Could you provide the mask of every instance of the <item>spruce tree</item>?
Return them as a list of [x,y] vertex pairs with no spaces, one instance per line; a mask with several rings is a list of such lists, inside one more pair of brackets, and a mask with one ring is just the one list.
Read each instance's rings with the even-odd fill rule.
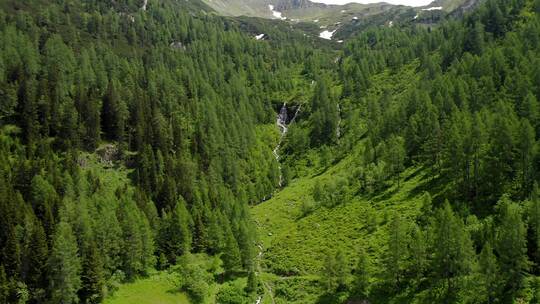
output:
[[169,262],[174,264],[178,257],[191,251],[192,235],[190,229],[191,220],[183,199],[180,199],[177,203],[175,208],[171,214],[164,213],[158,234],[158,241],[159,251],[165,254]]
[[338,105],[334,97],[330,91],[328,80],[324,77],[320,77],[317,81],[314,91],[313,97],[311,101],[312,109],[312,113],[310,118],[312,129],[311,139],[312,143],[316,145],[333,143],[337,138],[337,131],[339,119]]
[[369,267],[369,260],[368,256],[362,248],[358,252],[358,260],[354,274],[355,278],[354,283],[355,283],[354,290],[355,294],[361,299],[367,299],[369,294],[370,278],[371,275]]
[[321,275],[321,279],[324,289],[329,293],[335,292],[338,286],[336,280],[336,265],[335,256],[332,252],[328,254],[326,254]]
[[523,285],[525,273],[530,267],[530,263],[527,256],[526,233],[526,225],[523,221],[521,207],[517,204],[510,201],[507,197],[503,197],[497,205],[499,224],[496,230],[496,246],[495,248],[499,258],[501,272],[502,274],[501,278],[506,292],[506,297],[512,297]]
[[529,193],[531,189],[533,176],[533,167],[532,163],[536,153],[535,152],[536,144],[535,135],[535,131],[527,119],[522,119],[520,123],[518,137],[518,145],[520,161],[519,160],[521,175],[521,181],[522,197],[526,197]]
[[55,303],[63,303],[65,304],[78,303],[78,298],[77,293],[81,287],[81,280],[80,276],[81,270],[81,266],[76,239],[69,224],[62,220],[57,226],[53,237],[51,253],[48,260],[49,278],[49,290],[51,297],[51,301]]
[[474,255],[472,244],[468,231],[465,229],[463,221],[454,213],[448,201],[446,201],[442,207],[436,212],[433,230],[434,234],[433,242],[431,248],[433,253],[432,268],[437,279],[443,284],[444,292],[441,300],[445,303],[449,303],[454,302],[461,285],[463,276],[469,274],[472,268],[472,263]]
[[251,293],[256,293],[258,289],[259,285],[259,281],[257,277],[257,274],[253,268],[251,268],[248,272],[248,278],[246,288],[246,292]]
[[3,265],[0,265],[0,303],[7,303],[8,298],[10,289],[9,288],[9,282]]
[[26,282],[29,288],[38,302],[43,300],[44,290],[47,285],[47,261],[49,253],[48,248],[47,239],[43,227],[40,222],[36,219],[34,223],[31,239],[28,250],[29,269]]
[[493,249],[490,243],[486,242],[483,247],[478,260],[479,266],[480,280],[480,284],[485,295],[484,294],[485,299],[489,304],[493,303],[497,300],[497,296],[499,289],[499,269],[496,256],[494,254]]
[[102,259],[98,250],[95,242],[91,240],[90,244],[86,245],[85,255],[82,262],[81,287],[79,291],[79,299],[84,303],[100,303],[104,295],[105,279]]
[[223,261],[223,265],[226,273],[231,274],[241,269],[242,264],[241,259],[241,255],[237,240],[235,238],[229,223],[227,219],[225,219],[224,236],[225,246],[222,253],[221,257]]
[[386,274],[389,284],[394,288],[398,288],[401,282],[401,281],[405,266],[405,262],[408,255],[408,237],[407,228],[400,214],[395,213],[389,224],[388,250],[385,259]]
[[540,193],[538,188],[538,184],[535,182],[532,190],[531,195],[528,206],[528,225],[532,232],[533,236],[532,240],[533,242],[533,257],[536,264],[540,263],[540,197]]
[[347,263],[346,258],[342,250],[338,249],[336,253],[327,254],[321,275],[322,280],[323,284],[329,294],[334,292],[339,291],[346,289],[347,285],[348,278]]
[[410,260],[407,266],[410,270],[413,277],[417,282],[417,283],[425,277],[425,273],[427,269],[428,263],[429,254],[427,246],[428,246],[426,233],[420,229],[417,225],[412,226],[411,234],[409,240],[409,253]]
[[338,250],[335,257],[336,267],[335,274],[336,272],[336,280],[338,288],[338,290],[344,290],[347,288],[348,278],[349,271],[347,265],[347,261],[346,257],[344,253],[341,249],[338,249]]

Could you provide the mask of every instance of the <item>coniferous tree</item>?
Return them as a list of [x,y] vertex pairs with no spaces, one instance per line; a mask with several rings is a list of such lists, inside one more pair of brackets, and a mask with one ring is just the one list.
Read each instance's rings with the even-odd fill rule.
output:
[[221,257],[223,261],[223,265],[226,272],[230,274],[241,269],[242,263],[241,259],[241,255],[237,240],[235,238],[229,223],[227,219],[225,219],[224,234],[224,244],[225,246],[223,251]]
[[502,198],[499,202],[497,206],[500,223],[498,226],[496,234],[496,251],[498,255],[500,264],[500,269],[502,274],[502,280],[506,292],[506,296],[512,296],[522,287],[525,273],[529,269],[530,263],[527,256],[526,237],[526,225],[523,221],[521,207],[515,203],[508,200],[508,198]]
[[428,244],[426,232],[422,231],[417,225],[413,225],[410,236],[409,241],[410,262],[407,265],[412,275],[413,279],[417,280],[417,283],[425,277],[425,273],[429,262],[428,258],[429,256],[428,248]]
[[84,303],[100,303],[104,296],[105,280],[102,259],[98,250],[95,242],[91,242],[87,247],[85,251],[85,256],[83,257],[81,277],[81,288],[78,293],[80,301]]
[[6,273],[10,278],[15,279],[20,277],[21,266],[22,262],[22,257],[21,246],[16,233],[16,227],[7,227],[8,231],[7,235],[7,239],[3,249],[3,255],[2,259],[6,269]]
[[334,142],[337,138],[337,132],[339,117],[338,106],[333,95],[329,91],[330,89],[325,76],[318,79],[312,101],[311,100],[312,110],[311,118],[312,130],[311,138],[313,144],[329,144]]
[[48,262],[49,276],[49,290],[51,300],[55,303],[78,303],[78,298],[77,293],[81,287],[81,280],[80,276],[81,270],[81,265],[78,253],[77,242],[70,225],[66,221],[61,221],[57,226],[54,234],[51,252]]
[[404,168],[405,157],[406,159],[405,143],[403,138],[398,136],[392,136],[388,141],[386,147],[384,158],[388,166],[389,173],[395,180],[397,183],[399,189],[400,186],[400,174]]
[[470,273],[474,256],[471,239],[467,230],[465,230],[464,223],[453,211],[447,200],[442,207],[436,212],[433,230],[434,232],[434,237],[431,249],[433,253],[432,267],[435,275],[439,282],[443,284],[444,292],[441,300],[446,303],[450,303],[454,301],[460,286],[463,276]]
[[346,257],[342,250],[340,249],[339,249],[336,254],[335,258],[336,264],[335,275],[336,273],[336,280],[338,289],[342,290],[346,288],[347,286],[349,270],[348,270]]
[[519,129],[518,142],[520,158],[521,184],[522,192],[522,196],[526,197],[530,191],[532,185],[533,171],[532,161],[535,157],[535,147],[536,143],[535,136],[535,132],[533,128],[527,119],[522,119],[520,123]]
[[403,222],[403,220],[399,214],[395,213],[389,224],[389,234],[387,255],[385,259],[386,274],[390,285],[394,288],[398,288],[401,282],[405,266],[405,262],[408,255],[408,237],[407,228]]
[[159,229],[158,242],[159,251],[164,253],[170,263],[174,263],[178,257],[191,251],[192,236],[190,229],[190,224],[191,220],[187,211],[184,200],[180,199],[177,203],[175,209],[170,214],[164,213],[161,224]]
[[368,295],[369,295],[370,277],[369,260],[367,255],[363,249],[360,249],[358,253],[358,260],[354,274],[355,274],[355,278],[354,282],[355,282],[354,290],[357,296],[362,299],[367,299]]
[[528,207],[528,225],[532,232],[533,236],[532,240],[534,243],[529,247],[533,247],[533,255],[534,261],[538,264],[540,261],[540,201],[538,185],[535,181],[533,187]]
[[324,264],[323,272],[321,276],[323,284],[328,293],[332,293],[346,288],[348,279],[347,274],[347,263],[344,254],[339,248],[336,253],[331,253],[327,255]]
[[0,302],[5,303],[7,303],[8,298],[10,289],[9,288],[9,282],[3,265],[0,265]]
[[485,299],[487,303],[494,303],[497,299],[497,295],[499,291],[499,269],[496,256],[495,256],[491,245],[488,241],[482,249],[479,258],[479,264],[480,282]]
[[29,267],[26,282],[34,297],[38,302],[43,301],[45,289],[47,285],[47,260],[49,253],[47,240],[44,229],[40,222],[36,220],[33,226],[32,236],[29,244],[28,253]]
[[259,285],[259,281],[256,273],[253,268],[248,271],[248,278],[246,288],[246,290],[248,293],[252,293],[257,292]]

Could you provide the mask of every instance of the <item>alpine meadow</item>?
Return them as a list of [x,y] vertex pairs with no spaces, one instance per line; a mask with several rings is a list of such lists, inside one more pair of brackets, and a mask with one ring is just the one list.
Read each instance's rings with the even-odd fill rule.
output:
[[0,0],[0,304],[323,304],[540,303],[540,0],[437,0],[421,8],[384,3],[334,5],[301,0]]

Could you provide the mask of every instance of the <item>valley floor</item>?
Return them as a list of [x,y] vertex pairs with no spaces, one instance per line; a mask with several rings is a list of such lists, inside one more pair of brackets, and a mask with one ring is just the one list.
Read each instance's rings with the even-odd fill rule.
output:
[[[397,212],[406,217],[413,217],[420,212],[422,189],[428,181],[425,177],[426,172],[420,168],[411,168],[402,174],[404,182],[398,187],[394,185],[374,197],[358,192],[344,200],[348,202],[329,208],[321,206],[304,216],[303,205],[305,201],[313,201],[312,190],[317,181],[323,183],[336,178],[348,176],[348,172],[355,167],[355,159],[363,150],[361,142],[356,149],[356,153],[352,153],[335,165],[321,173],[296,179],[290,185],[278,192],[269,200],[254,207],[251,211],[258,228],[259,238],[264,249],[260,257],[260,263],[263,273],[260,277],[265,286],[265,295],[263,303],[339,303],[344,301],[339,294],[327,297],[319,281],[326,255],[341,249],[346,256],[351,270],[356,263],[357,249],[361,247],[370,255],[374,270],[381,262],[378,258],[384,253],[387,236],[387,221],[393,212]],[[269,295],[269,289],[273,294]]]

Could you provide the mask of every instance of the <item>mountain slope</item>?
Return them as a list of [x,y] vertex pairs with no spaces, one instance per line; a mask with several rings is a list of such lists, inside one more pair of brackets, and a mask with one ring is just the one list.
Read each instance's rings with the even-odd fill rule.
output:
[[343,5],[328,5],[307,0],[236,0],[232,1],[214,0],[205,0],[205,2],[219,13],[228,16],[248,16],[290,21],[294,24],[300,22],[314,23],[322,30],[337,30],[341,39],[351,34],[345,34],[353,30],[358,31],[372,25],[388,25],[390,21],[394,24],[407,21],[423,22],[427,21],[434,22],[440,19],[449,13],[462,14],[474,8],[480,0],[438,0],[425,7],[414,8],[384,3],[361,4],[357,3],[351,3]]
[[[291,177],[287,186],[276,192],[272,198],[252,208],[261,242],[259,261],[265,296],[263,303],[488,303],[495,297],[506,303],[519,302],[534,303],[537,298],[538,269],[528,263],[539,259],[528,250],[537,251],[538,240],[529,236],[537,235],[538,174],[530,171],[538,159],[536,138],[540,128],[537,109],[540,84],[540,69],[523,63],[531,59],[537,63],[540,46],[538,38],[540,1],[518,3],[496,22],[489,18],[505,10],[505,3],[491,1],[463,21],[448,21],[425,35],[419,27],[409,38],[403,30],[388,28],[368,31],[345,45],[339,80],[330,78],[328,87],[314,89],[311,103],[305,106],[312,113],[302,115],[289,128],[280,159]],[[340,111],[336,124],[315,109],[319,100],[324,100],[333,107],[323,109],[327,113],[337,104]],[[337,134],[321,144],[315,132],[319,120],[324,120],[330,134]],[[480,22],[485,22],[485,32],[479,35]],[[520,276],[511,273],[520,268]]]

